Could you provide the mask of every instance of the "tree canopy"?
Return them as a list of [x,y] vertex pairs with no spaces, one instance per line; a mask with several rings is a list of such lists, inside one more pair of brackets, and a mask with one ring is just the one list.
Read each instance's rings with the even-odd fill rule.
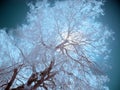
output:
[[30,10],[27,15],[26,20],[27,18],[27,23],[17,27],[10,32],[6,34],[5,30],[0,30],[0,51],[1,49],[0,56],[0,88],[4,90],[62,90],[109,90],[105,83],[109,80],[107,76],[101,69],[99,63],[97,63],[99,59],[103,59],[104,62],[109,56],[110,51],[108,47],[108,42],[112,37],[112,32],[105,26],[101,23],[96,20],[100,15],[104,15],[103,11],[101,7],[103,5],[103,1],[91,0],[74,0],[56,1],[54,6],[52,8],[46,0],[38,1],[34,4],[29,3]]

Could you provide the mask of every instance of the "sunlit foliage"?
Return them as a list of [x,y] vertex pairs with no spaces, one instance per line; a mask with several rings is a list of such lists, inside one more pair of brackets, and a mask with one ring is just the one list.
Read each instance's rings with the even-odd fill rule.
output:
[[[26,18],[27,19],[27,23],[20,26],[8,33],[8,34],[3,30],[0,31],[0,48],[1,52],[0,53],[0,88],[4,89],[4,88],[15,88],[12,90],[18,90],[18,88],[23,88],[19,90],[33,90],[37,89],[42,90],[100,90],[108,90],[108,87],[104,84],[109,80],[106,74],[101,70],[99,66],[102,66],[97,63],[99,58],[104,60],[108,58],[110,51],[107,46],[108,46],[108,41],[112,36],[112,32],[109,31],[107,27],[106,27],[96,20],[101,15],[103,15],[103,11],[101,7],[103,5],[103,1],[91,0],[74,0],[56,1],[54,6],[51,7],[47,1],[47,0],[43,1],[38,1],[34,4],[29,4],[30,10]],[[13,80],[12,85],[8,87],[8,85],[12,79],[13,76],[15,76]]]

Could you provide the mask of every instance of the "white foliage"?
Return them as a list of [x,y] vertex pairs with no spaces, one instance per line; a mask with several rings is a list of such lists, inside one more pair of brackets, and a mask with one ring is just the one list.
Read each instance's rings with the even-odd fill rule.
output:
[[[93,62],[91,63],[97,62],[97,59],[102,56],[103,58],[101,59],[108,57],[109,51],[107,47],[108,43],[107,40],[112,36],[112,32],[111,32],[104,26],[100,23],[96,21],[96,18],[103,14],[103,11],[101,7],[103,4],[102,0],[101,1],[93,0],[65,0],[67,1],[56,2],[54,7],[49,7],[49,6],[45,1],[43,6],[43,2],[37,1],[35,5],[29,3],[30,11],[27,16],[27,24],[25,24],[17,28],[18,36],[13,36],[13,40],[9,38],[5,32],[1,31],[0,34],[0,46],[1,44],[2,48],[0,48],[3,52],[0,52],[0,67],[3,66],[7,66],[6,63],[11,65],[14,63],[10,64],[5,61],[10,61],[11,57],[7,57],[6,55],[3,55],[5,50],[10,56],[12,56],[12,62],[17,63],[21,55],[19,48],[23,53],[25,57],[21,59],[25,63],[26,67],[20,71],[21,75],[25,70],[30,69],[27,71],[32,71],[32,66],[35,66],[36,70],[39,71],[43,70],[49,63],[52,59],[55,59],[56,65],[53,70],[56,70],[60,72],[54,77],[55,82],[57,86],[53,89],[58,90],[108,90],[108,87],[105,86],[105,82],[109,80],[108,79],[107,76],[96,74],[95,75],[94,70],[89,62]],[[23,77],[25,77],[30,73],[24,73]],[[78,63],[76,62],[80,62],[80,64]],[[49,90],[53,90],[51,89],[49,88]]]

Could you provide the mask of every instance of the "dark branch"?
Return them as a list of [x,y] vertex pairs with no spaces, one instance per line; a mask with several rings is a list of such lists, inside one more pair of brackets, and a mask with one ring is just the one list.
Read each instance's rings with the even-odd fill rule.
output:
[[13,83],[17,75],[18,71],[17,67],[16,69],[15,67],[14,72],[11,79],[8,83],[5,89],[5,90],[9,90]]

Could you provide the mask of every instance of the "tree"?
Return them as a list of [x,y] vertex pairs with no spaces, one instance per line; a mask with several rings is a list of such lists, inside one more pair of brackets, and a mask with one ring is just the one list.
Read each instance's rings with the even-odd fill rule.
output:
[[108,41],[112,35],[112,32],[108,30],[108,28],[103,25],[95,19],[104,12],[101,7],[103,5],[103,1],[91,0],[76,0],[56,1],[55,6],[51,7],[49,5],[45,0],[45,2],[37,1],[36,4],[29,4],[30,10],[27,16],[27,24],[24,24],[18,27],[7,34],[5,31],[1,30],[0,35],[1,38],[0,43],[1,47],[0,58],[1,65],[0,66],[0,88],[4,90],[44,90],[74,90],[72,89],[79,90],[108,90],[108,88],[105,84],[109,79],[100,68],[101,65],[97,62],[99,58],[104,60],[108,58],[109,51],[107,47],[108,45]]

